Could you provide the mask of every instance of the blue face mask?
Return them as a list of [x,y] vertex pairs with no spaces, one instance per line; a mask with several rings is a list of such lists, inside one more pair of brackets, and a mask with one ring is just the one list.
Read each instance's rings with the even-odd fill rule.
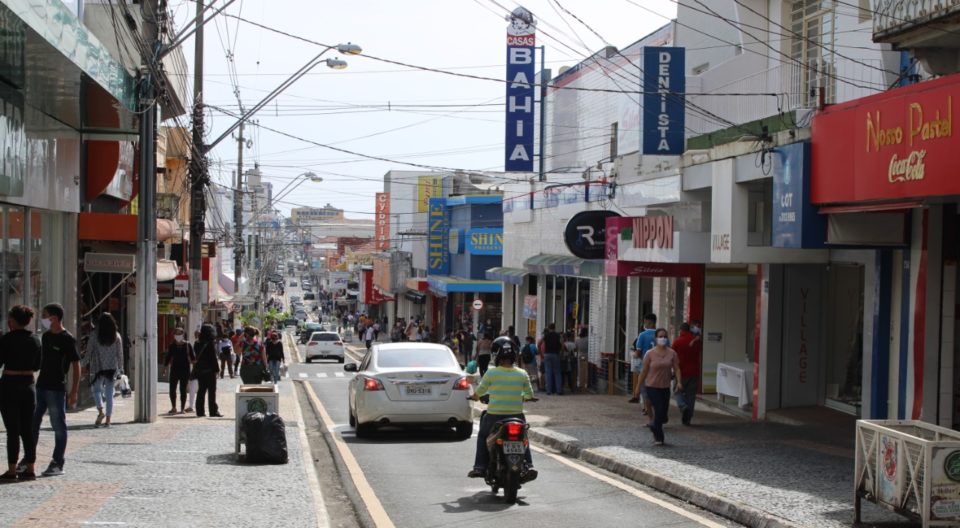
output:
[[695,335],[700,335],[701,330],[700,327],[696,326],[694,326],[691,328],[691,332]]

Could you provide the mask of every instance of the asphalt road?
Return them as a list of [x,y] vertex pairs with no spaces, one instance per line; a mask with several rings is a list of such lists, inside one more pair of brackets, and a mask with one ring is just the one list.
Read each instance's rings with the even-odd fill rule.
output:
[[322,361],[311,364],[291,364],[290,379],[310,384],[326,416],[310,413],[310,405],[304,405],[305,419],[312,414],[318,422],[329,421],[335,438],[355,461],[355,471],[340,471],[344,478],[350,478],[358,491],[357,507],[369,513],[374,525],[419,528],[446,526],[495,525],[499,528],[539,526],[615,526],[728,527],[737,525],[643,487],[559,455],[538,449],[533,456],[541,477],[520,489],[518,504],[506,504],[501,494],[494,496],[482,480],[465,478],[473,462],[476,436],[467,441],[456,440],[452,429],[381,430],[371,439],[359,440],[349,426],[346,393],[350,376],[339,363]]

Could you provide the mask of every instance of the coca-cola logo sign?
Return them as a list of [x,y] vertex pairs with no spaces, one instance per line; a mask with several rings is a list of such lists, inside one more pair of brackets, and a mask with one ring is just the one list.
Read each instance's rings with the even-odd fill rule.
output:
[[575,215],[568,221],[564,233],[564,240],[567,247],[572,254],[582,259],[604,259],[606,243],[606,219],[610,217],[619,217],[620,215],[612,211],[583,211]]

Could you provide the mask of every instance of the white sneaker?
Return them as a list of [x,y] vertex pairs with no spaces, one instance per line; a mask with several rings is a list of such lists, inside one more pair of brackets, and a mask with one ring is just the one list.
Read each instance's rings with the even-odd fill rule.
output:
[[64,473],[63,467],[59,465],[52,461],[51,461],[46,470],[42,472],[42,476],[47,477],[62,476]]

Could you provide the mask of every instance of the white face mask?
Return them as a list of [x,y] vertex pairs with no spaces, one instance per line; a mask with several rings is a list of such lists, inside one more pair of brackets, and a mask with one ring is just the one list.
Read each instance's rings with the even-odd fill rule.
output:
[[668,341],[668,339],[664,337],[661,337],[656,339],[658,345],[661,346],[666,346]]
[[44,330],[48,330],[51,328],[52,324],[52,320],[48,318],[42,318],[41,321],[41,325]]
[[701,330],[700,327],[696,326],[693,326],[691,329],[692,333],[696,335],[699,335]]
[[174,339],[177,343],[181,343],[184,342],[184,335],[176,335],[175,334]]

